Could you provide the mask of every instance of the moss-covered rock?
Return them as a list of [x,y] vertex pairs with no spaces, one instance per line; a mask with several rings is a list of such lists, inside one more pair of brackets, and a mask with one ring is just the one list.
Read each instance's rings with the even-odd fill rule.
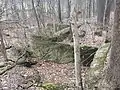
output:
[[58,43],[56,41],[52,41],[49,39],[43,40],[36,38],[38,39],[33,39],[33,49],[36,55],[42,60],[52,60],[59,63],[67,63],[73,61],[73,58],[70,57],[73,57],[73,49],[70,45]]
[[106,60],[110,45],[109,43],[102,45],[98,50],[95,55],[92,63],[91,64],[90,68],[87,73],[86,78],[86,83],[89,90],[94,90],[92,89],[96,86],[98,86],[98,85],[103,77],[102,78],[103,74],[103,70]]
[[[72,45],[65,43],[58,42],[58,40],[53,41],[52,38],[43,37],[39,36],[41,37],[37,36],[36,38],[34,35],[33,40],[33,49],[37,56],[41,58],[39,59],[48,60],[53,60],[55,62],[59,63],[63,63],[74,62],[74,54],[73,45]],[[97,50],[97,48],[89,46],[82,45],[81,47],[80,45],[81,57],[83,65],[88,66],[89,66],[93,59],[94,55]]]
[[46,83],[42,85],[43,86],[39,88],[41,89],[40,90],[42,89],[41,88],[43,89],[42,90],[64,90],[64,86],[63,88],[62,86],[51,83]]

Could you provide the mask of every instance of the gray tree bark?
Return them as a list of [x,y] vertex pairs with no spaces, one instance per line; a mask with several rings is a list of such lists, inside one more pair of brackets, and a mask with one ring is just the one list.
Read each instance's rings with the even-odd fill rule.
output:
[[36,18],[38,29],[39,31],[40,29],[40,25],[38,16],[34,5],[34,0],[32,0],[32,7]]
[[74,61],[75,65],[75,71],[76,85],[77,89],[75,90],[83,90],[82,80],[81,71],[81,64],[80,51],[79,37],[78,32],[77,24],[76,21],[78,20],[75,20],[74,24],[76,25],[72,25],[73,41],[74,41],[74,57],[75,63]]
[[0,28],[0,35],[1,47],[1,51],[3,55],[5,61],[7,61],[8,60],[6,51],[4,41],[2,31]]
[[70,18],[71,6],[71,1],[69,0],[67,0],[67,18]]
[[111,49],[110,60],[108,61],[108,65],[106,71],[106,76],[105,78],[108,84],[114,89],[111,90],[120,90],[120,0],[116,0],[115,3],[116,3],[116,7],[114,16],[114,20],[113,33],[112,41],[111,45]]
[[104,18],[103,23],[104,29],[106,32],[105,38],[105,42],[109,42],[111,39],[109,33],[108,34],[109,30],[108,28],[109,26],[110,17],[111,7],[112,5],[114,0],[106,0],[105,9],[104,14]]
[[114,0],[106,0],[105,8],[104,15],[104,22],[103,20],[104,25],[108,25],[109,24],[110,16],[111,7]]
[[74,25],[73,23],[72,26],[72,31],[73,35],[74,47],[74,57],[75,63],[74,61],[75,65],[75,71],[76,85],[77,89],[75,90],[83,90],[83,86],[81,73],[82,67],[81,69],[81,65],[80,50],[79,37],[78,30],[79,30],[77,26],[78,26],[77,23],[79,19],[78,18],[80,14],[81,14],[79,10],[80,10],[80,9],[79,5],[78,0],[76,0],[76,6],[74,8],[74,12],[72,16],[74,17],[72,17]]
[[92,0],[92,8],[93,16],[95,16],[95,9],[96,11],[95,6],[95,0]]
[[75,0],[75,5],[74,10],[76,17],[75,15],[77,22],[81,13],[81,0]]
[[99,24],[103,24],[103,20],[105,7],[105,1],[107,0],[97,0],[97,23]]
[[88,16],[90,19],[91,15],[91,10],[92,0],[89,0],[89,7]]
[[61,4],[60,0],[58,0],[58,17],[60,24],[62,22],[61,9]]
[[25,10],[24,4],[24,0],[21,1],[22,11],[22,19],[25,20],[26,20],[27,16]]

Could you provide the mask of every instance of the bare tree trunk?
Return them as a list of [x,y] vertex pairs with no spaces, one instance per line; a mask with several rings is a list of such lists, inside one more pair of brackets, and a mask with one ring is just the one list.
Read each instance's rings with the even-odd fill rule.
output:
[[97,17],[97,23],[99,24],[103,24],[103,20],[105,7],[105,1],[107,0],[97,0],[97,14],[98,12]]
[[91,8],[92,0],[86,0],[86,18],[90,18],[91,16]]
[[110,15],[111,8],[113,1],[114,0],[106,0],[106,2],[104,14],[104,18],[103,23],[104,29],[106,32],[105,38],[105,42],[110,42],[111,39],[109,34],[108,33],[109,31],[108,26],[109,28]]
[[42,31],[45,27],[45,17],[44,19],[45,15],[44,2],[44,0],[39,0],[41,1],[37,2],[37,8],[36,12],[38,17],[37,16],[38,20],[40,20],[39,26],[41,22],[42,26]]
[[91,15],[91,8],[92,0],[89,0],[89,7],[88,16],[90,19]]
[[92,1],[92,5],[93,17],[95,14],[95,0]]
[[8,60],[6,51],[3,38],[2,30],[0,28],[0,33],[1,45],[1,51],[3,55],[5,61],[7,61]]
[[62,23],[62,19],[61,12],[61,4],[60,0],[58,0],[58,18],[60,23]]
[[8,6],[7,3],[8,5],[8,0],[5,0],[5,6],[4,4],[5,7],[3,8],[7,9],[5,11],[5,18],[7,21],[8,17],[8,11],[7,10]]
[[73,12],[75,12],[73,16],[73,23],[75,24],[72,24],[72,31],[73,35],[74,47],[74,57],[75,63],[74,61],[75,65],[75,72],[76,84],[77,90],[83,90],[82,78],[81,73],[81,62],[80,53],[80,49],[79,38],[77,25],[78,26],[77,24],[79,15],[80,15],[79,10],[79,5],[77,5],[77,0],[76,2],[76,6],[74,10],[77,10]]
[[114,90],[120,90],[120,0],[116,0],[115,3],[116,3],[116,7],[114,15],[114,21],[113,34],[111,46],[111,51],[110,58],[108,62],[108,65],[106,71],[106,76],[105,78],[107,82],[113,89]]
[[32,0],[32,6],[36,19],[39,32],[40,30],[40,25],[38,16],[34,5],[34,0]]
[[25,13],[24,0],[21,1],[22,11],[22,19],[25,21],[27,17],[26,13]]
[[113,1],[114,0],[106,0],[106,2],[104,14],[104,22],[103,20],[104,25],[108,25],[109,24],[110,16],[110,12]]
[[75,17],[77,22],[81,13],[81,9],[80,11],[81,7],[81,0],[75,0],[75,2],[74,13],[76,16]]
[[71,6],[71,1],[69,0],[67,0],[67,18],[70,18]]
[[[80,49],[79,38],[77,30],[78,32],[77,27],[77,25],[72,25],[73,38],[74,44],[74,57],[75,63],[74,61],[75,65],[75,72],[76,84],[77,90],[81,90],[80,89],[80,87],[83,88],[81,86],[83,86],[82,83],[81,70],[81,62],[80,53]],[[82,89],[81,89],[82,90],[84,89]]]

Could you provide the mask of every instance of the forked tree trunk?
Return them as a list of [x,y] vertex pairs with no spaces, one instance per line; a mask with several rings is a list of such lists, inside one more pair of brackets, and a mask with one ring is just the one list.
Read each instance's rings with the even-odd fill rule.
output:
[[[75,72],[76,84],[77,90],[84,90],[83,89],[82,81],[81,70],[81,62],[80,53],[80,49],[79,38],[78,31],[76,23],[73,23],[76,25],[72,25],[73,41],[74,41],[74,59],[75,63],[74,61],[75,67]],[[81,88],[82,89],[80,89],[80,88]]]
[[79,9],[80,9],[78,4],[77,1],[77,0],[76,1],[76,6],[74,10],[75,10],[73,16],[72,14],[73,18],[72,16],[73,22],[72,26],[71,24],[72,28],[73,37],[74,45],[74,59],[75,63],[74,61],[75,65],[75,71],[76,85],[77,89],[75,90],[83,90],[82,78],[81,73],[81,64],[80,51],[79,37],[78,29],[79,30],[77,27],[78,26],[77,23],[79,19],[78,19],[80,12],[79,14]]
[[110,59],[108,62],[108,65],[106,71],[106,76],[105,78],[108,84],[110,84],[110,85],[113,89],[111,90],[120,90],[120,0],[116,0],[115,3],[116,3],[116,7],[114,15],[114,21],[113,34],[111,46],[111,50]]

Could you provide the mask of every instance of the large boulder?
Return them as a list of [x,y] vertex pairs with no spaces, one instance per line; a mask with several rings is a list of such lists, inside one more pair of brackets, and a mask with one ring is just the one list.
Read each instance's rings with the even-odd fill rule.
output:
[[90,67],[87,72],[86,77],[86,86],[88,89],[89,90],[93,90],[93,88],[98,87],[99,87],[99,85],[103,79],[104,71],[103,73],[105,65],[105,64],[108,54],[110,48],[110,44],[108,43],[106,43],[100,47],[96,53]]
[[[54,38],[56,37],[51,38],[39,36],[34,36],[33,38],[33,42],[32,44],[34,53],[39,57],[40,57],[41,60],[46,60],[50,61],[51,60],[58,63],[65,63],[74,62],[74,53],[73,46],[72,42],[70,45],[70,43],[62,42],[58,42],[59,38],[55,40]],[[84,66],[89,66],[93,59],[94,55],[97,50],[97,48],[95,47],[83,45],[80,45],[80,51],[82,62]]]

